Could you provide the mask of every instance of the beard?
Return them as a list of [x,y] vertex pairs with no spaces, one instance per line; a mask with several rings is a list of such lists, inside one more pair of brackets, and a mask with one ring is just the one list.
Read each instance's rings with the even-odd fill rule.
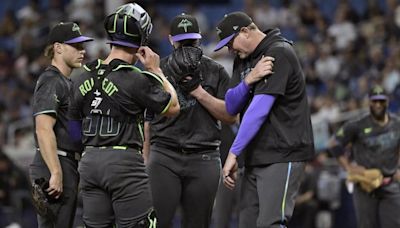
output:
[[375,118],[373,119],[379,120],[381,121],[385,119],[386,111],[387,111],[387,107],[385,107],[380,110],[375,109],[371,107],[370,106],[370,111],[371,115]]

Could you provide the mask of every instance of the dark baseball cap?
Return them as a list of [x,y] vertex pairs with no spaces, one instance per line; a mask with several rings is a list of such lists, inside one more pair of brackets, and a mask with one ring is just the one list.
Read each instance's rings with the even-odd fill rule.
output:
[[218,51],[219,50],[228,44],[233,37],[238,33],[239,33],[241,28],[249,26],[253,22],[251,18],[246,14],[242,12],[236,11],[238,12],[233,12],[225,15],[223,19],[219,22],[216,28],[217,34],[219,38],[219,42],[216,46],[214,50],[214,51]]
[[182,40],[191,39],[201,39],[202,37],[200,33],[200,29],[197,21],[196,18],[188,14],[183,13],[179,15],[178,15],[172,20],[170,28],[170,33],[174,42],[177,42]]
[[377,85],[373,87],[372,87],[369,93],[369,99],[372,100],[386,100],[388,99],[388,95],[387,94],[382,86]]
[[81,34],[79,26],[75,23],[71,22],[60,22],[52,28],[49,34],[48,40],[48,44],[52,44],[56,42],[69,44],[85,42],[89,41],[93,41],[93,38],[88,37],[84,36]]

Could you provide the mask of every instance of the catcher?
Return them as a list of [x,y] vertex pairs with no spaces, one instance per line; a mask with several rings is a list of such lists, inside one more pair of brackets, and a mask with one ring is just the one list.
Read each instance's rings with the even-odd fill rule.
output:
[[160,65],[164,73],[176,89],[181,109],[180,113],[177,117],[167,118],[160,116],[153,116],[147,112],[147,121],[145,125],[145,137],[147,145],[144,149],[144,154],[147,162],[154,205],[158,220],[157,226],[161,228],[169,227],[178,206],[182,205],[183,215],[183,228],[209,227],[214,200],[220,179],[221,167],[219,148],[221,139],[220,134],[221,127],[220,122],[231,123],[235,122],[235,117],[228,114],[225,108],[224,96],[228,88],[229,76],[224,67],[208,57],[204,56],[199,46],[201,36],[197,21],[192,15],[180,14],[173,19],[170,30],[170,42],[174,49],[172,53],[161,61]]
[[[398,167],[400,143],[400,120],[395,116],[387,112],[388,101],[388,97],[384,90],[381,86],[374,86],[369,93],[370,113],[356,120],[347,123],[339,129],[333,138],[330,143],[330,151],[337,157],[339,162],[348,173],[348,180],[355,183],[354,193],[353,197],[357,219],[358,227],[363,228],[396,228],[400,227],[400,218],[397,213],[400,209],[400,185],[399,181],[400,173]],[[344,148],[351,144],[351,155],[353,162],[349,160]]]

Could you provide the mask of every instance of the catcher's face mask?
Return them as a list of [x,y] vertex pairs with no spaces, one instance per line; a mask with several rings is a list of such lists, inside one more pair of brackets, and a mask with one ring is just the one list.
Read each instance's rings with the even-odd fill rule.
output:
[[136,48],[147,45],[148,38],[152,30],[152,26],[151,19],[147,12],[139,5],[135,3],[129,3],[119,7],[114,13],[106,17],[104,24],[107,33],[110,40],[108,43],[121,46]]

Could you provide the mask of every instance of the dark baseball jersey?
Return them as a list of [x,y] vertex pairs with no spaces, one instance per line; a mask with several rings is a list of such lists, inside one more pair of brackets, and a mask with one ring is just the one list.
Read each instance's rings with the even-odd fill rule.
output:
[[274,29],[266,31],[266,36],[257,47],[252,54],[245,59],[236,58],[234,62],[234,69],[230,87],[234,87],[243,80],[257,63],[264,56],[270,56],[275,58],[273,70],[275,72],[255,84],[251,91],[251,95],[246,108],[241,112],[242,117],[254,95],[263,94],[276,95],[276,99],[272,107],[266,120],[245,150],[245,162],[246,166],[262,165],[280,162],[303,161],[311,159],[314,154],[314,149],[313,136],[310,115],[305,88],[305,78],[299,62],[291,43],[282,37],[278,29]]
[[102,60],[97,60],[88,64],[83,68],[87,70],[74,80],[73,87],[73,98],[70,111],[71,118],[78,120],[82,119],[83,143],[87,146],[114,146],[118,145],[125,146],[137,147],[141,148],[143,143],[143,132],[144,110],[147,109],[155,113],[164,113],[168,108],[171,101],[171,95],[165,91],[162,85],[162,79],[156,75],[147,71],[143,71],[121,60],[114,60],[108,64],[102,64]]
[[[175,82],[169,66],[168,67],[167,57],[161,60],[161,67],[164,73],[176,89],[181,110],[179,116],[168,118],[156,115],[151,122],[151,143],[157,143],[178,148],[192,148],[213,147],[217,148],[220,144],[220,137],[221,123],[210,114],[207,109],[200,104],[194,97],[181,91]],[[229,81],[229,76],[223,66],[204,55],[201,60],[200,69],[202,80],[201,85],[208,93],[217,98],[223,99],[226,92]]]
[[[40,76],[37,82],[34,93],[33,102],[33,114],[34,118],[38,115],[43,114],[50,115],[57,119],[53,129],[56,137],[57,149],[72,153],[73,152],[81,152],[83,149],[82,143],[71,140],[68,131],[68,117],[67,119],[70,92],[72,83],[70,79],[62,75],[60,71],[54,66],[49,66]],[[36,148],[38,148],[38,144],[36,132],[36,124],[34,120],[35,134],[34,132]]]
[[389,122],[386,126],[381,126],[374,121],[370,115],[367,115],[357,120],[348,122],[336,132],[335,136],[337,140],[341,145],[345,146],[350,143],[352,143],[352,156],[357,163],[367,168],[377,168],[381,170],[384,176],[391,176],[396,172],[399,159],[400,139],[400,121],[398,117],[393,115],[389,115]]

